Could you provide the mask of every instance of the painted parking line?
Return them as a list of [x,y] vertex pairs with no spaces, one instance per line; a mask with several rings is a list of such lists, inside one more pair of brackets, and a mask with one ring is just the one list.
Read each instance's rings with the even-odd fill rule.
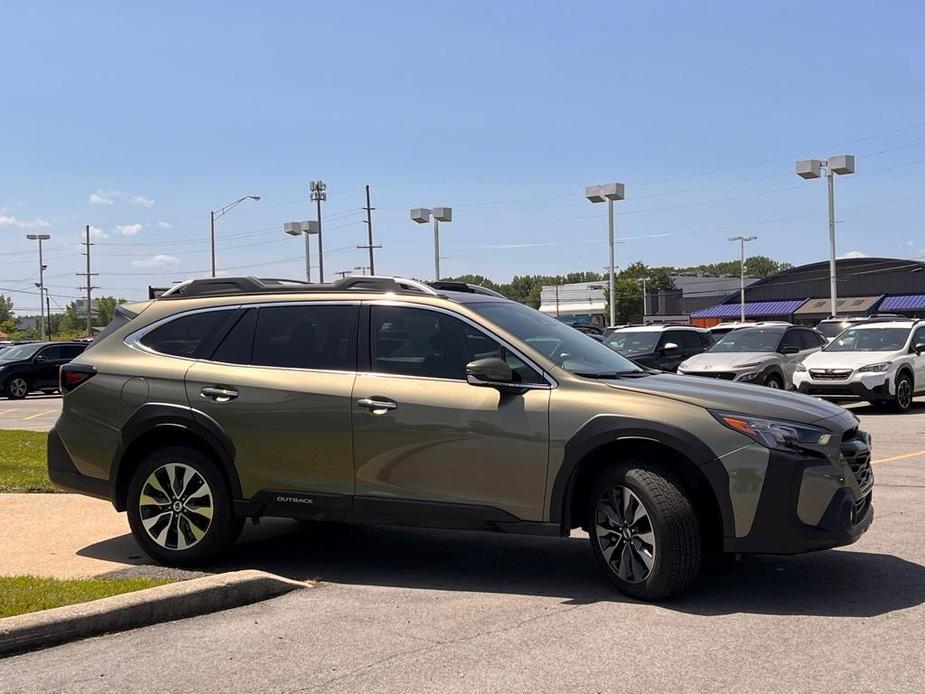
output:
[[37,418],[58,412],[58,410],[50,410],[42,412],[22,418],[22,421],[25,421]]
[[877,464],[907,459],[916,457],[925,456],[925,450],[918,451],[906,454],[898,455],[880,459],[872,461],[872,464]]
[[15,411],[15,409],[8,409],[0,411],[0,416],[10,413]]

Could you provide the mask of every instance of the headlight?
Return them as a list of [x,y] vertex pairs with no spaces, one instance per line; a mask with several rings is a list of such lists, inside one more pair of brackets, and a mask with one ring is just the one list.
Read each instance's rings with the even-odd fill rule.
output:
[[688,367],[687,362],[683,362],[678,366],[678,370],[681,371],[685,370]]
[[733,368],[739,369],[743,369],[756,367],[760,366],[760,362],[752,362],[754,363],[750,363],[740,364]]
[[713,413],[716,418],[727,427],[745,435],[762,445],[770,449],[791,451],[804,446],[824,446],[828,444],[831,438],[831,433],[819,427],[797,424],[787,421],[759,418],[748,416],[723,413]]
[[795,366],[795,371],[798,372],[806,372],[807,370],[804,364],[802,363],[797,363]]
[[859,368],[857,372],[884,372],[888,371],[891,366],[892,362],[886,361],[888,362],[881,362],[868,365]]

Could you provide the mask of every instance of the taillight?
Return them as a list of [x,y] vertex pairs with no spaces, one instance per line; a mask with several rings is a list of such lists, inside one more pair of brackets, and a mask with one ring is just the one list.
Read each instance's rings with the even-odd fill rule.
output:
[[59,374],[59,389],[62,395],[71,391],[89,379],[96,374],[96,368],[90,365],[77,363],[69,363],[61,366]]

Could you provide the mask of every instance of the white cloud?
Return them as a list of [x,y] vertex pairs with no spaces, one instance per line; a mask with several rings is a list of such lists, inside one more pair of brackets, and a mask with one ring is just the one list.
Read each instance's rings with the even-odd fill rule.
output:
[[136,260],[131,262],[131,266],[142,268],[165,268],[174,267],[180,263],[180,259],[174,256],[159,254],[145,260]]
[[88,197],[88,204],[105,205],[113,205],[118,201],[125,202],[130,205],[143,207],[149,209],[155,205],[155,200],[141,195],[123,192],[116,190],[100,190],[98,189]]
[[117,225],[114,229],[115,233],[124,236],[134,236],[141,232],[144,226],[140,224]]
[[90,237],[93,239],[106,239],[110,237],[105,231],[98,227],[90,225]]
[[6,214],[0,211],[0,228],[14,228],[19,229],[42,228],[46,228],[54,226],[49,222],[39,218],[34,218],[30,220],[22,219],[16,217],[12,215]]
[[838,256],[838,258],[843,259],[852,259],[863,258],[870,257],[865,253],[860,251],[852,250]]
[[172,225],[166,222],[161,221],[163,222],[158,222],[156,223],[156,227],[163,229],[172,229]]
[[88,204],[105,205],[113,205],[114,201],[111,193],[99,190],[90,195],[88,199]]

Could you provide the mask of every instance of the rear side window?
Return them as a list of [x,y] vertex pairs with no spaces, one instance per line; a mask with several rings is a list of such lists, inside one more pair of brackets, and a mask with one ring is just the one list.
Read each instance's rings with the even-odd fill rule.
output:
[[142,345],[159,353],[190,358],[198,358],[205,344],[219,332],[231,318],[235,312],[234,310],[217,310],[190,314],[176,318],[146,334],[140,341]]
[[343,371],[356,371],[356,345],[358,305],[303,305],[293,306],[263,307],[259,309],[253,347],[252,363],[257,365]]

